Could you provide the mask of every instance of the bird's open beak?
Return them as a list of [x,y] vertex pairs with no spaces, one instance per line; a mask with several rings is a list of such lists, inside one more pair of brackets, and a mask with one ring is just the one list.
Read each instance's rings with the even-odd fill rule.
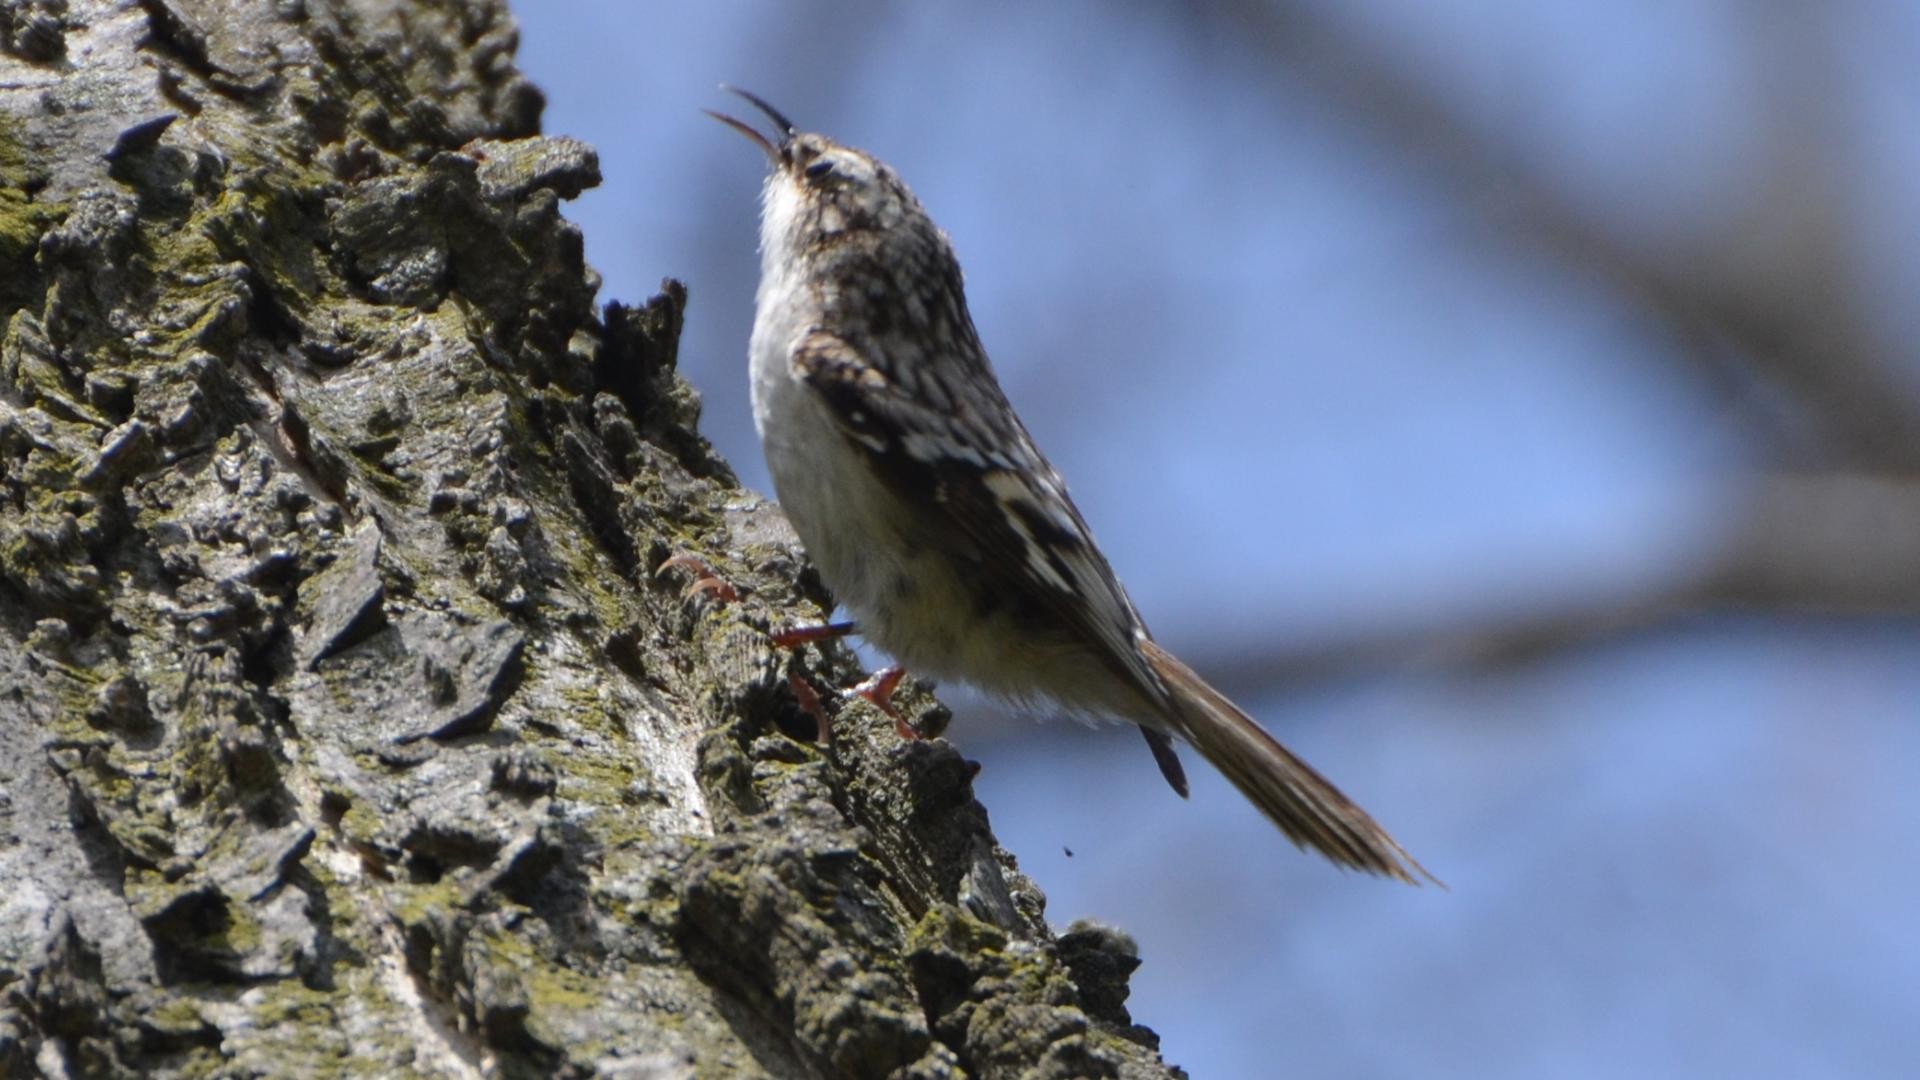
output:
[[775,143],[750,125],[734,117],[711,110],[704,110],[708,115],[732,128],[759,146],[776,168],[785,162],[784,150],[789,140],[796,132],[795,126],[779,111],[755,94],[723,83],[721,88],[743,98],[766,114],[775,124],[779,142]]

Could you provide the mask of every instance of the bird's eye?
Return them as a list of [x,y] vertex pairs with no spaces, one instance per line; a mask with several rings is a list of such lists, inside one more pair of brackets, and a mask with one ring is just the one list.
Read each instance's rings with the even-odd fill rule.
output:
[[811,179],[818,179],[831,173],[834,167],[832,161],[822,157],[809,164],[804,171],[805,175]]

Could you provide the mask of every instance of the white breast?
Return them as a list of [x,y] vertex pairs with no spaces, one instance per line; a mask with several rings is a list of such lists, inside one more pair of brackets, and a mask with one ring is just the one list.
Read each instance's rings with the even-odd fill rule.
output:
[[797,201],[791,185],[774,176],[763,197],[762,270],[750,348],[751,390],[755,421],[779,502],[828,586],[862,623],[869,638],[888,649],[884,626],[891,621],[885,598],[914,569],[887,555],[897,544],[875,543],[870,531],[899,512],[892,496],[878,482],[862,452],[843,435],[824,402],[794,374],[790,359],[797,340],[821,324],[821,306],[813,285],[794,272],[796,264],[785,247]]

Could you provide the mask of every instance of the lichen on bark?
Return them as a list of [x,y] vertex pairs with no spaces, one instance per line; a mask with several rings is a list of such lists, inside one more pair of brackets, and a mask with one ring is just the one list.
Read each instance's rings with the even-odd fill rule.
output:
[[[741,488],[696,432],[697,399],[673,368],[686,291],[671,281],[645,306],[595,308],[596,279],[558,205],[599,179],[590,147],[538,133],[539,95],[513,68],[514,29],[500,3],[76,1],[9,5],[0,47],[0,882],[0,1075],[1162,1076],[1169,1072],[1122,1007],[1132,948],[1115,933],[1051,934],[1039,894],[994,841],[963,760],[943,741],[905,743],[866,705],[835,706],[832,743],[820,743],[789,679],[844,686],[855,670],[844,648],[772,649],[768,628],[819,617],[823,598],[777,511]],[[741,593],[720,604],[655,571],[674,553],[700,555]],[[912,691],[903,704],[932,721],[940,706]]]

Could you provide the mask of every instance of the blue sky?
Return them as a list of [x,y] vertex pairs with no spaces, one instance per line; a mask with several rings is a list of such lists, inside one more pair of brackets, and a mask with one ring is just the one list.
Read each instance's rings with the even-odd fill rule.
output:
[[[1914,621],[1710,612],[1654,621],[1509,663],[1471,663],[1473,639],[1528,620],[1626,609],[1692,578],[1726,540],[1755,472],[1779,447],[1685,336],[1616,280],[1515,229],[1512,192],[1415,152],[1262,41],[1259,20],[1211,20],[1120,5],[662,5],[520,4],[523,66],[550,96],[545,127],[597,145],[606,183],[569,206],[610,299],[641,301],[668,275],[692,288],[681,367],[705,397],[704,429],[752,486],[768,489],[748,413],[744,355],[752,312],[759,155],[698,111],[736,106],[715,84],[747,85],[808,126],[876,152],[897,167],[956,243],[976,321],[1010,396],[1059,468],[1157,635],[1201,670],[1233,669],[1243,705],[1370,809],[1452,889],[1415,891],[1340,874],[1294,850],[1211,774],[1184,804],[1166,791],[1134,734],[1028,721],[961,694],[951,737],[985,766],[977,785],[1000,836],[1049,894],[1051,919],[1108,918],[1138,936],[1144,957],[1131,1005],[1193,1076],[1902,1076],[1920,1054],[1915,1001],[1920,644]],[[1843,176],[1845,199],[1820,207],[1841,239],[1860,326],[1888,341],[1915,340],[1920,20],[1906,5],[1862,3],[1806,20],[1838,81],[1818,84],[1817,160],[1775,159],[1782,60],[1747,4],[1406,3],[1298,4],[1333,20],[1582,223],[1657,261],[1755,239],[1736,271],[1770,266],[1753,214],[1777,172],[1805,167]],[[1357,642],[1373,660],[1282,684],[1253,677],[1262,658],[1334,653]]]

